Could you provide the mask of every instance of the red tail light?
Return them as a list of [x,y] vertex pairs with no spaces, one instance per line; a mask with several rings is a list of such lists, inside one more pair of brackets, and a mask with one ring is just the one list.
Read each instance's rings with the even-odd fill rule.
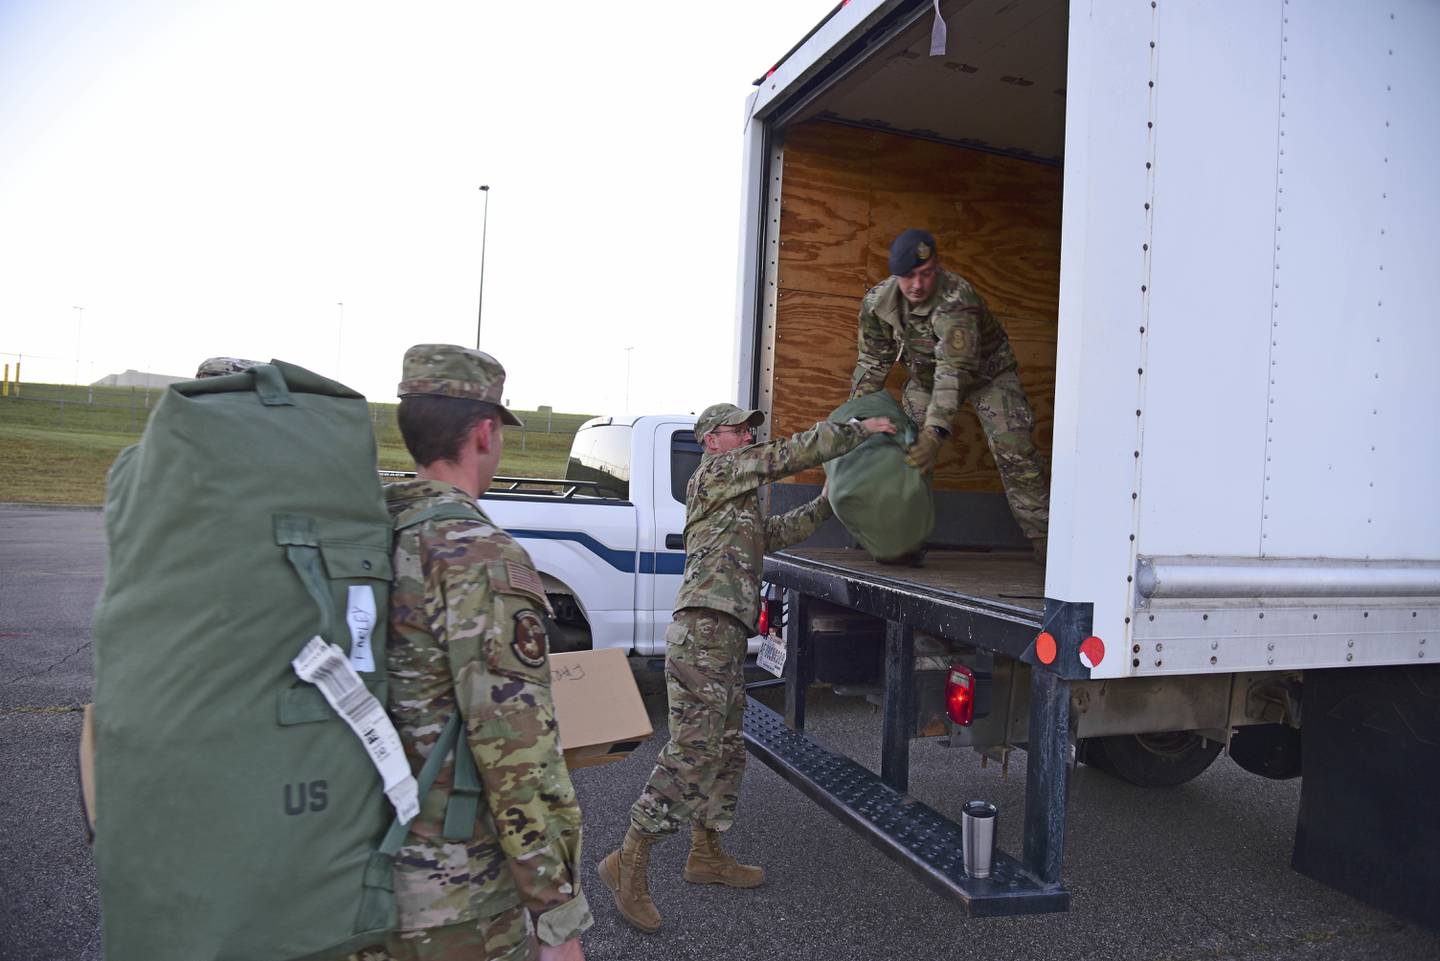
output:
[[768,601],[762,597],[761,601],[758,624],[758,635],[764,637],[768,635],[769,623],[769,608]]
[[956,664],[951,666],[946,686],[946,703],[948,716],[955,723],[962,726],[969,726],[973,721],[975,704],[975,676],[970,667]]

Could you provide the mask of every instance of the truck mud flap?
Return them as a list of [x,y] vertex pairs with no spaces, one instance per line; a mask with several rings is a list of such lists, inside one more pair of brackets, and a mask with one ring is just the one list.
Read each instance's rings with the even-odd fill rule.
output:
[[1369,904],[1431,929],[1440,930],[1440,869],[1435,860],[1440,847],[1440,664],[1307,671],[1304,678],[1301,798],[1292,864],[1301,873]]
[[960,825],[911,797],[884,784],[879,777],[852,760],[831,753],[811,738],[788,728],[782,716],[748,697],[743,727],[745,740],[751,753],[938,893],[957,900],[968,916],[990,917],[1067,911],[1071,897],[1062,885],[1045,885],[1024,870],[1018,860],[996,849],[990,878],[977,880],[964,872]]

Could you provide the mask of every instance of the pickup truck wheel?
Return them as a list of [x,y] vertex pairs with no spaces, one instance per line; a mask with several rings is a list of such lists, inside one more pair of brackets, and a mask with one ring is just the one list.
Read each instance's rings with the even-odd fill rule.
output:
[[1208,768],[1218,755],[1222,746],[1193,732],[1169,732],[1152,734],[1124,735],[1084,739],[1077,756],[1083,762],[1140,787],[1172,787],[1188,782]]
[[559,593],[546,593],[555,616],[548,620],[549,650],[557,652],[566,652],[592,649],[593,641],[590,627],[573,596]]

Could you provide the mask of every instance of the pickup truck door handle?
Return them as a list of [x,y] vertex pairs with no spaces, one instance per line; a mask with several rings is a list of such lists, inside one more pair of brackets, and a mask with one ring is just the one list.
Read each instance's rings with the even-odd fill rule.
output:
[[682,534],[673,533],[666,535],[665,541],[665,548],[672,550],[684,550],[684,539]]

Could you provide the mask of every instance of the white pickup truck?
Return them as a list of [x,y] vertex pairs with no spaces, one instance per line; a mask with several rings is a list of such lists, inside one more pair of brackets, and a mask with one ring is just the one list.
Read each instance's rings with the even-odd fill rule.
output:
[[665,635],[684,570],[685,487],[701,456],[693,435],[694,415],[651,415],[592,418],[577,430],[563,479],[497,478],[482,499],[487,515],[525,545],[542,577],[559,626],[551,644],[556,650],[618,648],[639,656],[663,656]]

